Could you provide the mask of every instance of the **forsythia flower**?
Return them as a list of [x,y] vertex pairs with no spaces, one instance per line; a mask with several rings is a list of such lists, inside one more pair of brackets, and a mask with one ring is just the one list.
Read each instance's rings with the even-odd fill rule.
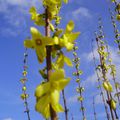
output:
[[36,111],[40,112],[45,118],[49,118],[50,116],[50,104],[51,106],[54,110],[54,111],[59,112],[63,112],[64,110],[60,104],[59,105],[60,91],[64,89],[67,84],[69,83],[70,79],[71,78],[65,78],[65,74],[63,69],[59,69],[61,70],[57,70],[52,73],[51,72],[50,79],[48,82],[38,85],[35,92],[36,100],[37,100],[35,108],[36,108]]
[[53,39],[49,37],[43,36],[42,35],[36,28],[32,27],[31,27],[30,31],[31,29],[32,39],[30,40],[26,40],[24,41],[24,45],[26,48],[30,48],[35,49],[39,62],[42,63],[43,62],[45,57],[46,57],[46,46],[51,45],[53,45]]
[[68,64],[67,65],[72,67],[73,66],[71,61],[70,58],[69,58],[65,56],[63,56],[65,55],[61,53],[58,57],[56,61],[56,66],[57,64],[58,68],[63,68],[64,67],[64,63]]
[[68,50],[66,51],[70,51],[73,50],[74,44],[74,42],[78,37],[80,33],[81,32],[76,32],[74,33],[72,32],[74,28],[74,22],[73,21],[69,21],[69,22],[66,27],[65,33],[63,34],[61,38],[59,38],[55,37],[54,40],[56,43],[57,44],[61,46],[62,47],[64,47]]

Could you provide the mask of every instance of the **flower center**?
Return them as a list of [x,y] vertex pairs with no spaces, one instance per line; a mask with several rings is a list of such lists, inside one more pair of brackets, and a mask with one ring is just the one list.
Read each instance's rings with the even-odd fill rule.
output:
[[36,39],[36,45],[42,45],[42,43],[41,39]]

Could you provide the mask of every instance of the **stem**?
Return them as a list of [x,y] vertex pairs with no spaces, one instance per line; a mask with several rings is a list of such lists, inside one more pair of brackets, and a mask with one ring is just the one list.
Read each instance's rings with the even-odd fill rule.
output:
[[[116,84],[116,80],[115,75],[116,74],[112,73],[112,77],[114,82],[114,86],[115,86],[116,93],[120,92],[119,91],[116,85],[115,84]],[[110,55],[109,48],[107,44],[106,45],[108,56],[109,60],[111,58]],[[118,94],[117,97],[119,105],[120,107],[120,98]],[[112,65],[112,62],[110,60],[110,65]]]
[[63,99],[64,103],[65,115],[66,120],[68,120],[68,111],[66,101],[64,90],[62,90]]
[[[26,111],[25,111],[27,114],[28,120],[30,120],[30,111],[29,111],[27,99],[25,98],[24,104],[25,102]],[[26,94],[25,91],[24,94]]]
[[[115,35],[115,39],[118,40],[120,39],[118,33],[119,35],[119,33],[115,19],[113,14],[110,8],[109,7],[109,11],[111,18],[111,20],[113,27]],[[120,52],[120,42],[116,44],[118,44],[118,49]]]
[[[116,111],[116,110],[117,109],[113,110],[110,103],[113,98],[111,92],[108,92],[107,90],[108,101],[107,101],[109,105],[111,113],[112,119],[114,119],[113,111],[114,111],[116,119],[118,118]],[[104,81],[106,81],[106,78],[107,72],[104,67],[104,65],[106,62],[106,60],[105,60],[103,55],[100,55],[101,57],[100,61],[101,59],[101,67]],[[105,34],[104,35],[103,28],[101,18],[99,20],[99,31],[101,39],[98,37],[98,40],[102,40],[103,39]],[[106,44],[105,46],[107,50],[106,54],[107,53],[108,53],[108,57],[107,55],[108,59],[110,58],[110,54],[108,49],[108,45]],[[113,71],[113,79],[115,83],[115,75]],[[103,46],[101,42],[100,45],[100,47],[98,43],[99,49],[100,48]],[[118,37],[118,33],[117,31],[117,35]],[[98,42],[99,44],[99,41],[97,41]],[[110,64],[111,66],[111,61]],[[119,97],[118,100],[119,102]],[[117,36],[116,38],[118,38]]]
[[[108,102],[110,109],[110,110],[112,114],[111,115],[114,120],[114,118],[113,111],[114,111],[116,119],[118,119],[117,113],[115,108],[115,110],[112,109],[112,108],[110,103],[113,98],[111,92],[107,92],[108,99],[107,103]],[[107,72],[104,68],[103,64],[105,64],[106,60],[105,62],[104,56],[100,55],[101,57],[101,66],[104,82],[106,80],[106,76]],[[103,29],[101,18],[99,20],[99,32],[102,40],[104,38],[104,34]],[[110,59],[110,53],[109,52],[107,43],[106,42],[105,46],[107,50],[108,55],[108,59]],[[118,35],[118,31],[117,28],[115,32],[117,37],[116,37],[119,41]],[[116,82],[115,77],[115,76],[114,72],[112,72],[113,74],[113,80],[115,85],[115,80]],[[102,44],[102,43],[100,43],[100,47],[104,46]],[[113,65],[111,63],[110,61],[110,65]],[[119,101],[119,96],[118,98],[118,103]],[[97,41],[98,43],[100,42],[98,41]],[[114,27],[116,28],[115,25]],[[98,39],[99,41],[99,36]],[[111,18],[113,18],[112,16]]]
[[109,113],[108,108],[105,101],[105,97],[102,89],[100,80],[101,78],[99,75],[99,74],[96,68],[97,68],[95,54],[94,56],[93,45],[93,39],[91,43],[93,57],[95,69],[96,74],[98,79],[97,78],[100,89],[101,94],[104,105],[106,114],[108,120],[110,120],[110,116]]
[[93,96],[93,107],[94,115],[94,119],[97,120],[97,116],[95,108],[95,101]]
[[[52,68],[51,61],[51,46],[46,46],[46,57],[47,71],[47,81],[49,81],[50,76]],[[46,7],[45,11],[46,15],[45,22],[46,22],[45,31],[45,35],[49,37],[50,37],[50,31],[49,24],[48,11]],[[50,104],[50,110],[51,120],[57,120],[58,118],[57,119],[57,114],[54,110]]]
[[[25,109],[25,113],[27,113],[27,116],[28,120],[30,120],[30,113],[28,104],[27,97],[25,97],[24,102],[26,111]],[[25,72],[27,68],[25,66],[27,66],[27,61],[28,57],[27,48],[25,50],[23,64],[24,62],[24,67],[25,67],[24,70]],[[24,95],[27,95],[26,90],[22,90]],[[24,87],[26,87],[26,81],[24,81],[23,86]],[[25,79],[26,79],[26,75],[22,78]]]
[[[83,102],[83,100],[80,100],[81,109],[82,113],[83,120],[85,120],[86,119],[84,107]],[[79,95],[82,99],[83,98],[82,93],[82,91],[80,89]],[[75,59],[78,59],[77,54],[78,53],[74,54],[73,54]],[[79,68],[78,67],[74,67],[76,68],[76,72],[79,73]],[[76,78],[80,80],[80,75],[78,73],[76,77],[78,77]],[[78,88],[81,89],[81,85],[79,81],[78,84]],[[75,65],[79,64],[77,63],[79,62],[75,63]],[[74,51],[75,53],[75,48]]]
[[[103,77],[103,81],[106,81],[106,71],[104,69],[103,65],[105,61],[103,59],[103,55],[102,57],[99,53],[101,67]],[[112,109],[110,104],[109,104],[112,98],[111,97],[111,92],[110,94],[107,90],[106,92],[107,96],[108,100],[107,99],[108,103],[109,106],[112,119],[113,120],[114,120],[114,117]],[[99,49],[100,48],[99,41],[99,37],[97,37],[96,40],[98,48]]]

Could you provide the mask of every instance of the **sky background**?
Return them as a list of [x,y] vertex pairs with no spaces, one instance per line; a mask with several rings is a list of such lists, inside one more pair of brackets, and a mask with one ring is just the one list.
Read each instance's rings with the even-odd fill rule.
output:
[[[0,56],[1,54],[0,61],[0,120],[27,120],[27,116],[24,113],[24,109],[23,102],[20,98],[20,94],[22,93],[21,87],[23,87],[19,81],[22,76],[23,64],[23,57],[24,49],[23,42],[26,38],[30,36],[30,26],[35,26],[33,22],[30,20],[29,9],[32,6],[36,6],[39,12],[43,10],[40,0],[0,0]],[[77,44],[79,47],[78,54],[81,59],[80,62],[81,62],[80,69],[85,73],[81,77],[82,84],[85,88],[84,96],[85,100],[84,104],[86,109],[87,120],[94,120],[93,113],[92,105],[92,101],[93,95],[95,98],[96,109],[98,120],[106,120],[104,109],[101,98],[99,94],[100,92],[96,89],[97,84],[96,80],[97,78],[94,71],[94,66],[92,58],[91,47],[91,41],[94,37],[94,31],[96,31],[99,16],[101,16],[103,20],[104,29],[106,36],[106,40],[108,40],[110,49],[113,59],[113,63],[117,65],[117,73],[120,71],[120,62],[119,57],[117,54],[117,46],[114,42],[114,36],[109,13],[108,10],[109,6],[113,9],[112,5],[109,1],[103,0],[69,0],[69,2],[66,6],[65,3],[62,8],[60,13],[62,17],[61,23],[60,27],[64,29],[69,20],[73,20],[75,23],[75,31],[79,31],[82,33],[77,40]],[[42,116],[36,112],[34,108],[35,104],[34,91],[36,87],[42,79],[37,71],[44,66],[39,64],[38,63],[34,50],[29,50],[29,58],[28,65],[29,63],[28,78],[29,80],[27,84],[28,93],[30,94],[29,101],[31,117],[31,120],[44,120]],[[73,114],[75,120],[81,120],[80,105],[77,101],[77,97],[76,90],[77,84],[75,83],[75,79],[71,74],[76,70],[73,68],[69,68],[65,65],[66,72],[66,76],[72,77],[70,84],[66,87],[65,92],[67,98],[67,102],[69,110],[69,120],[71,120],[71,114]],[[64,120],[64,113],[59,113],[60,120]],[[96,51],[96,46],[94,42],[94,48],[96,59],[98,58]],[[73,54],[67,54],[72,60]],[[117,82],[118,80],[119,82],[120,74],[117,74]],[[41,32],[44,30],[40,28]]]

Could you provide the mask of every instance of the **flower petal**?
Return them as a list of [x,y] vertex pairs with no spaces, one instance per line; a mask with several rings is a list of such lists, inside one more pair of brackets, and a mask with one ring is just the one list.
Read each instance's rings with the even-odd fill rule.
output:
[[62,69],[58,70],[57,70],[52,73],[51,72],[50,78],[50,82],[58,81],[62,79],[64,79],[65,75],[64,70]]
[[73,43],[78,37],[80,34],[80,32],[75,32],[77,33],[66,34],[66,35],[68,38],[69,42]]
[[64,111],[63,107],[59,104],[55,104],[57,105],[52,105],[52,108],[57,112],[64,112]]
[[65,33],[69,33],[72,32],[73,28],[74,30],[74,23],[71,19],[71,22],[70,20],[66,27]]
[[38,98],[48,93],[46,92],[49,92],[50,88],[50,84],[51,83],[47,82],[46,83],[38,85],[35,91],[35,96]]
[[27,48],[34,48],[34,44],[32,40],[25,40],[24,42],[24,46]]
[[67,65],[72,67],[73,65],[71,60],[69,59],[71,58],[69,58],[65,56],[64,55],[64,60]]
[[52,91],[50,95],[50,99],[51,105],[55,105],[59,103],[60,96],[60,92],[56,90]]
[[50,116],[50,104],[48,104],[42,113],[45,118],[48,119]]
[[56,62],[56,63],[58,67],[59,68],[63,68],[64,64],[64,55],[62,54],[60,54],[57,59]]
[[45,117],[48,118],[50,115],[50,110],[49,112],[50,107],[49,109],[50,97],[48,93],[47,95],[46,95],[41,98],[37,100],[35,107],[36,111],[40,113]]
[[42,35],[41,34],[35,27],[31,27],[30,29],[32,36],[32,38],[33,40],[40,39]]
[[38,59],[38,60],[41,64],[43,62],[45,57],[46,57],[46,50],[44,46],[37,46],[36,48],[36,52]]
[[53,38],[44,36],[42,39],[42,42],[44,46],[51,45],[55,44],[54,43],[54,42]]
[[55,81],[54,84],[54,89],[55,89],[59,91],[63,90],[67,85],[70,81],[70,78],[66,78],[68,79],[62,79],[58,81]]
[[69,42],[65,45],[65,46],[67,50],[68,51],[69,51],[73,50],[74,44]]

